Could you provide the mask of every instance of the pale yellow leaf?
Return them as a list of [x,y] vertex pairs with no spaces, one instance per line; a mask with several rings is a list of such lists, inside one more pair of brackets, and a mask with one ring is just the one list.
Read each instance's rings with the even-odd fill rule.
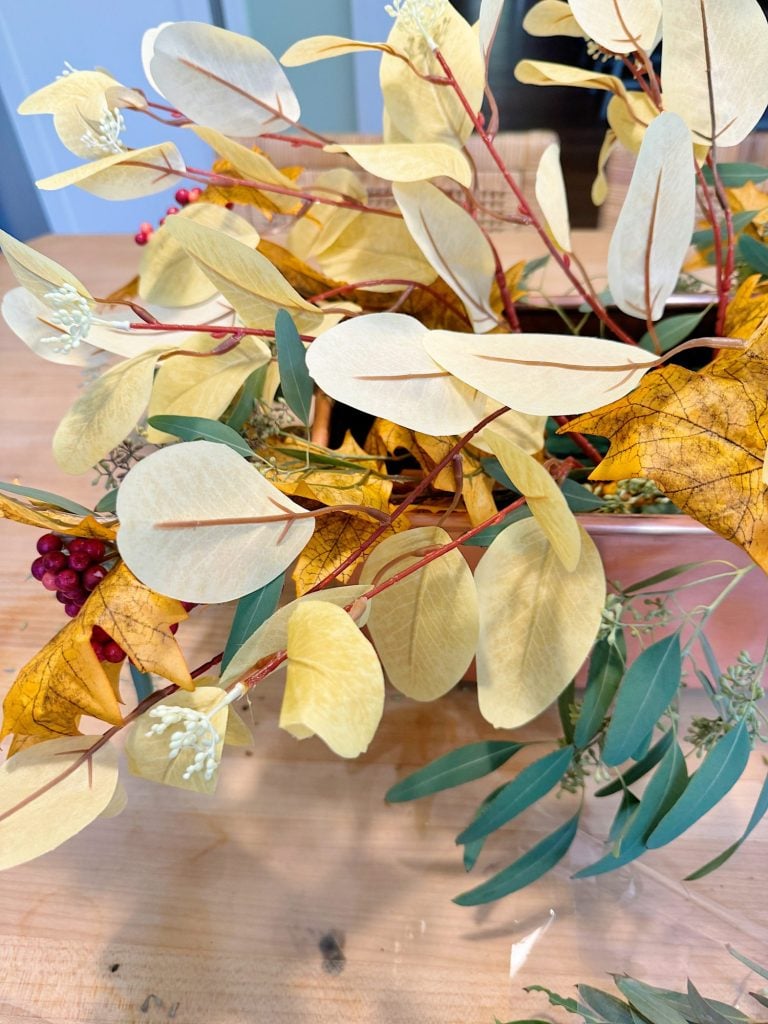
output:
[[[490,428],[495,433],[507,438],[529,455],[534,455],[540,452],[544,446],[544,439],[547,417],[522,413],[511,410],[500,416],[491,423]],[[492,453],[488,440],[488,427],[472,438],[472,446],[487,454]],[[499,403],[489,399],[486,414],[490,414],[494,409],[498,408]]]
[[544,61],[526,59],[519,62],[514,69],[515,78],[524,84],[547,86],[567,86],[608,91],[620,96],[626,95],[626,90],[622,81],[616,76],[581,68]]
[[68,351],[58,351],[57,342],[51,342],[51,338],[58,338],[59,332],[45,321],[51,314],[51,310],[24,287],[17,287],[6,293],[2,298],[0,309],[3,319],[10,328],[35,354],[48,361],[58,364],[83,367],[97,365],[97,351],[86,341]]
[[[680,115],[692,131],[697,142],[727,147],[737,145],[753,130],[768,104],[768,23],[760,4],[754,0],[664,0],[662,74],[665,109]],[[714,105],[714,115],[710,103],[710,83]]]
[[199,224],[174,217],[165,222],[167,229],[232,305],[247,326],[270,329],[274,327],[276,313],[283,308],[291,314],[300,333],[313,330],[322,322],[322,314],[313,306],[304,300],[282,275],[262,254],[243,243]]
[[162,350],[152,350],[111,368],[94,382],[72,406],[61,421],[53,437],[53,452],[57,463],[66,473],[77,474],[86,472],[126,437],[135,427],[149,400],[156,360]]
[[91,304],[93,299],[86,287],[63,266],[0,229],[0,246],[12,272],[19,284],[33,294],[41,302],[50,307],[50,300],[46,300],[46,295],[63,285],[69,285]]
[[[271,353],[264,342],[256,338],[243,338],[235,349],[214,357],[198,358],[194,356],[174,355],[162,360],[154,380],[148,411],[148,418],[158,415],[193,416],[216,420],[225,410],[248,376],[255,370],[269,362]],[[221,343],[207,336],[200,336],[184,342],[184,351],[206,353]],[[146,439],[152,444],[162,444],[177,438],[149,426]]]
[[[319,256],[337,240],[342,233],[360,214],[358,210],[314,202],[292,226],[287,237],[287,248],[304,261]],[[311,190],[313,195],[324,196],[335,198],[344,195],[365,204],[367,193],[359,178],[352,170],[345,168],[335,168],[321,174],[315,179]]]
[[[334,587],[303,596],[281,607],[244,642],[229,662],[221,676],[221,685],[226,686],[244,677],[263,659],[270,655],[286,649],[288,640],[288,625],[290,617],[297,606],[306,602],[317,601],[333,604],[340,608],[350,606],[361,598],[370,589],[368,585],[356,585]],[[367,622],[370,611],[370,605],[366,604],[363,615],[358,621],[358,628],[362,628]]]
[[93,736],[77,736],[46,741],[24,749],[0,766],[0,814],[5,814],[23,801],[29,801],[0,823],[0,869],[6,869],[33,859],[55,848],[78,833],[95,819],[111,802],[118,780],[118,764],[116,750],[108,744],[93,753],[90,759],[40,795],[30,798],[72,767],[99,737]]
[[317,35],[300,40],[289,47],[280,58],[280,62],[283,66],[292,67],[301,66],[318,61],[343,55],[368,51],[390,53],[394,52],[392,47],[384,43],[358,41],[350,38],[333,35]]
[[413,182],[443,176],[450,178],[469,188],[472,180],[472,169],[467,159],[459,149],[442,142],[425,143],[417,142],[395,143],[384,143],[333,144],[325,147],[327,152],[345,152],[369,173],[392,182]]
[[558,143],[553,143],[545,149],[538,166],[535,187],[536,198],[545,217],[549,231],[557,245],[566,252],[571,252],[570,223],[567,198],[560,158],[560,147]]
[[600,623],[605,596],[605,580],[601,560],[593,541],[582,529],[582,555],[574,572],[567,572],[535,519],[526,519],[508,526],[490,546],[475,572],[480,612],[480,636],[477,655],[478,699],[481,713],[494,727],[509,729],[521,727],[548,707],[571,681],[591,649]]
[[[227,446],[206,441],[173,445],[155,452],[135,465],[124,479],[118,492],[117,513],[121,523],[117,545],[128,566],[146,585],[180,600],[202,603],[215,603],[235,599],[259,589],[288,567],[312,536],[314,520],[293,518],[304,511],[265,480],[258,471]],[[156,523],[283,515],[280,521],[193,527],[157,528]]]
[[659,110],[655,103],[644,93],[638,91],[610,98],[606,111],[606,117],[609,125],[619,142],[633,154],[637,154],[642,144],[647,128],[659,114]]
[[667,300],[675,288],[690,242],[695,220],[696,192],[695,168],[691,136],[683,120],[674,113],[662,113],[647,129],[624,203],[611,239],[608,258],[608,284],[614,300],[621,311],[644,320],[662,318]]
[[127,805],[127,791],[120,781],[118,781],[112,797],[107,806],[100,812],[99,817],[106,818],[111,818],[119,816],[124,810]]
[[493,329],[499,322],[490,304],[490,294],[497,270],[493,252],[487,237],[471,215],[439,189],[427,182],[393,185],[393,193],[412,237],[437,274],[451,287],[461,300],[470,318],[475,332],[483,333]]
[[278,132],[299,119],[299,103],[280,65],[268,49],[255,40],[212,25],[194,22],[178,22],[164,25],[150,31],[142,50],[146,76],[163,96],[193,121],[237,138],[247,138],[267,132]]
[[[478,637],[477,598],[471,570],[458,549],[441,556],[372,600],[368,628],[390,682],[404,694],[416,700],[427,701],[437,699],[449,690],[462,678],[474,656]],[[449,544],[451,538],[442,528],[420,526],[383,541],[367,558],[360,577],[362,583],[378,584],[413,565],[433,549]]]
[[110,155],[94,161],[71,168],[37,181],[37,187],[43,190],[56,190],[73,185],[102,198],[112,200],[126,200],[150,195],[170,188],[185,171],[184,161],[176,146],[169,141],[160,144]]
[[[418,321],[402,314],[383,313],[353,318],[332,328],[312,343],[307,354],[307,367],[312,378],[328,395],[359,410],[388,419],[427,434],[441,435],[466,432],[482,418],[485,400],[444,372],[423,348],[430,332]],[[462,335],[465,345],[472,336]]]
[[[139,297],[146,302],[172,307],[187,307],[210,300],[217,292],[216,287],[167,228],[167,223],[156,230],[142,251],[139,273]],[[255,249],[260,239],[258,232],[248,221],[223,207],[207,203],[193,203],[183,208],[175,216],[189,220],[236,239]]]
[[[422,143],[444,143],[455,148],[463,146],[473,129],[472,123],[454,91],[448,87],[431,83],[420,77],[402,60],[385,54],[381,61],[380,78],[384,107],[384,139],[391,142],[406,141]],[[430,35],[453,72],[473,110],[478,111],[482,104],[485,81],[485,59],[477,33],[449,2],[440,5],[436,20],[429,28]],[[443,69],[435,58],[428,41],[407,15],[397,18],[386,42],[399,52],[404,53],[422,74],[444,76]]]
[[609,159],[617,143],[617,138],[613,129],[609,128],[604,137],[598,157],[597,173],[591,188],[591,198],[594,206],[601,206],[607,199],[609,192],[609,183],[605,171]]
[[658,41],[662,10],[661,0],[612,0],[608,2],[596,2],[592,0],[570,0],[571,11],[584,33],[604,49],[617,54],[626,54],[641,50],[651,53]]
[[578,38],[583,38],[584,32],[573,15],[570,5],[563,0],[538,0],[526,14],[523,20],[523,30],[536,37],[563,36]]
[[558,415],[596,408],[631,391],[657,358],[643,349],[603,339],[541,334],[475,336],[446,331],[430,331],[424,337],[422,343],[427,353],[460,381],[511,408],[533,415]]
[[296,606],[288,622],[287,674],[279,725],[298,739],[317,735],[340,757],[353,758],[366,751],[383,714],[384,684],[382,669],[374,649],[345,611],[331,604],[310,601]]
[[497,33],[504,6],[504,0],[481,0],[480,8],[478,16],[478,36],[482,52],[487,62]]
[[528,506],[551,545],[555,553],[567,571],[574,571],[579,562],[582,545],[580,528],[560,489],[550,474],[542,465],[507,438],[495,432],[492,425],[487,430],[486,435],[493,451],[505,472],[518,491],[526,497]]

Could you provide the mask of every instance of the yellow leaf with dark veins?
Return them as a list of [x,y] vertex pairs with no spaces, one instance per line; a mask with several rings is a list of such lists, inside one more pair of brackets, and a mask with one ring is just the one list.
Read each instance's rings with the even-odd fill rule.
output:
[[0,518],[5,518],[23,524],[66,535],[87,538],[95,538],[113,542],[116,536],[115,521],[108,523],[99,521],[93,516],[79,516],[42,503],[34,502],[28,499],[21,500],[0,493]]

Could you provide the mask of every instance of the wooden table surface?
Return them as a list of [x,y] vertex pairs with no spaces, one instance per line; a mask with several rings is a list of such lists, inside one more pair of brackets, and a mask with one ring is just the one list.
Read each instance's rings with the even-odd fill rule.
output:
[[[491,784],[483,782],[412,805],[386,806],[385,789],[416,767],[459,744],[490,736],[469,687],[427,707],[391,695],[382,726],[367,755],[354,763],[337,760],[316,739],[299,743],[276,728],[282,681],[275,676],[255,692],[251,712],[256,747],[226,754],[215,799],[150,784],[124,774],[130,802],[121,817],[99,821],[64,847],[0,876],[0,1023],[115,1024],[170,1021],[180,1024],[305,1024],[490,1024],[519,1017],[548,1017],[545,998],[522,988],[537,982],[569,994],[578,981],[609,987],[609,972],[626,972],[658,984],[684,986],[687,975],[708,995],[735,1000],[757,981],[725,952],[726,942],[757,959],[768,960],[768,902],[765,897],[768,826],[764,823],[724,870],[698,883],[683,884],[683,876],[726,847],[744,827],[756,798],[765,767],[756,755],[745,778],[719,807],[676,843],[608,876],[574,883],[568,876],[597,857],[612,809],[590,800],[577,840],[563,865],[524,892],[482,909],[459,908],[450,899],[468,886],[453,839]],[[48,450],[54,426],[81,386],[80,373],[35,358],[0,324],[0,477],[95,501],[89,478],[66,478],[55,466]],[[4,521],[0,525],[0,677],[4,693],[23,664],[64,623],[58,605],[28,574],[37,532]],[[138,253],[128,238],[44,238],[38,247],[72,269],[98,295],[132,274]],[[474,883],[511,861],[569,813],[569,802],[554,797],[487,844]],[[220,649],[232,608],[224,607],[196,615],[178,634],[193,665]],[[522,731],[526,739],[554,735],[554,720],[545,716]],[[0,293],[8,288],[11,276],[1,267]],[[700,695],[689,695],[688,713],[700,706]],[[525,762],[501,772],[507,778]]]

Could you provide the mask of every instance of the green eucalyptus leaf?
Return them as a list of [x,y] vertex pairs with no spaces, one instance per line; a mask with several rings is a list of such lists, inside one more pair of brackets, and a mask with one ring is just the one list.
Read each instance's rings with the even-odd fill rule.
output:
[[485,529],[464,543],[469,546],[489,547],[493,542],[506,528],[512,524],[531,517],[530,509],[526,506],[522,507],[509,514],[502,522],[496,525]]
[[639,800],[631,791],[626,790],[623,795],[609,831],[609,840],[613,843],[617,843],[624,834],[628,826],[629,821],[639,804]]
[[[724,187],[735,188],[740,187],[750,182],[758,184],[768,179],[768,168],[755,163],[741,162],[717,163],[718,174]],[[714,184],[714,177],[711,168],[705,165],[702,169],[708,184]]]
[[[692,244],[699,249],[707,249],[714,246],[715,236],[714,228],[709,228],[695,231],[692,237]],[[743,231],[761,210],[751,210],[738,212],[733,214],[733,228],[736,233]],[[728,237],[727,225],[723,222],[720,227],[719,235],[722,242],[726,242]]]
[[[655,334],[659,344],[661,353],[665,353],[687,339],[695,330],[707,314],[710,306],[700,312],[671,316],[658,321],[654,328]],[[657,351],[653,336],[647,331],[639,341],[640,346],[652,352]]]
[[572,998],[563,996],[541,985],[532,985],[524,987],[524,992],[540,992],[546,995],[550,1004],[551,1005],[565,1009],[570,1013],[578,1013],[579,1009],[577,1001]]
[[267,374],[268,364],[264,364],[252,372],[246,379],[242,387],[238,398],[226,421],[227,425],[236,432],[240,431],[253,413],[256,397],[262,389]]
[[669,729],[648,752],[646,756],[621,774],[620,777],[596,791],[595,796],[600,797],[608,796],[620,791],[636,782],[654,768],[661,760],[674,740],[674,732]]
[[484,457],[481,462],[484,472],[501,485],[508,490],[519,495],[519,492],[504,470],[499,460],[494,457]]
[[282,394],[287,404],[304,425],[309,425],[312,398],[314,386],[307,369],[305,349],[293,320],[285,310],[279,310],[275,322],[275,337]]
[[741,846],[751,834],[768,811],[768,776],[767,774],[761,789],[754,809],[745,830],[738,840],[720,854],[686,877],[686,881],[697,880],[711,873],[727,861]]
[[670,809],[648,838],[647,845],[650,850],[667,844],[679,836],[717,804],[737,782],[746,768],[751,750],[751,745],[746,723],[742,721],[727,733],[714,745],[690,780],[689,784],[678,801]]
[[[463,862],[465,870],[468,872],[472,870],[484,846],[486,836],[465,845],[463,852]],[[481,814],[483,810],[496,796],[503,788],[503,784],[491,792],[481,803],[478,807],[473,817],[473,821]]]
[[768,1008],[768,994],[764,994],[760,992],[749,991],[750,996],[754,999],[761,1005]]
[[702,561],[682,564],[663,571],[650,577],[637,581],[629,586],[622,589],[622,593],[627,596],[631,596],[645,590],[683,574],[691,570],[711,564],[710,562]]
[[614,976],[616,985],[634,1009],[645,1017],[653,1024],[687,1024],[686,1018],[657,990],[641,982],[626,976]]
[[699,642],[706,658],[709,670],[714,681],[718,680],[722,677],[722,672],[720,668],[712,646],[706,634],[703,631],[699,636]]
[[[704,1024],[699,1019],[695,1010],[686,994],[663,988],[646,985],[645,988],[663,998],[668,1004],[679,1012],[691,1024]],[[732,1024],[744,1024],[749,1018],[741,1012],[728,1004],[714,1000],[707,1001]]]
[[737,251],[740,258],[763,277],[768,276],[768,248],[764,243],[753,238],[747,235],[742,235],[738,241]]
[[687,993],[690,1004],[697,1016],[698,1024],[730,1024],[729,1020],[715,1008],[713,1004],[699,993],[692,981],[688,978],[687,987]]
[[158,415],[148,418],[149,425],[161,431],[178,437],[183,441],[205,440],[224,444],[246,458],[250,458],[254,453],[243,438],[229,426],[219,421],[201,417],[174,415]]
[[514,779],[507,783],[476,819],[457,837],[456,842],[460,844],[468,843],[487,836],[514,818],[553,789],[561,779],[570,766],[574,751],[573,747],[567,746],[551,753],[524,768]]
[[87,516],[92,514],[91,510],[69,499],[47,491],[6,482],[0,482],[0,491],[18,494],[36,500],[44,502],[66,512],[79,516]]
[[652,645],[642,652],[629,667],[619,688],[610,724],[607,730],[602,755],[604,763],[611,766],[618,765],[630,758],[637,748],[638,740],[646,737],[676,695],[680,682],[682,667],[679,633],[675,633]]
[[752,971],[762,978],[768,981],[768,968],[762,966],[755,961],[736,950],[732,946],[727,945],[727,949],[729,953]]
[[583,1002],[602,1019],[608,1021],[612,1024],[634,1024],[630,1008],[627,1003],[613,995],[585,984],[580,984],[576,987]]
[[626,666],[626,644],[623,631],[616,636],[616,643],[612,643],[607,639],[598,640],[594,645],[589,665],[588,676],[583,701],[575,727],[573,739],[577,748],[584,749],[589,745],[601,728],[606,714],[620,685]]
[[641,761],[648,753],[652,743],[653,737],[653,730],[644,736],[633,750],[630,756],[633,761]]
[[480,741],[457,749],[448,753],[403,779],[390,788],[385,797],[388,802],[403,802],[417,799],[480,778],[499,768],[527,744],[506,741]]
[[578,828],[579,815],[576,814],[559,828],[536,844],[533,848],[510,865],[480,885],[454,898],[454,902],[462,906],[474,906],[494,901],[523,888],[535,881],[556,865],[566,854],[574,839]]
[[524,265],[520,283],[523,285],[532,274],[546,266],[550,259],[550,255],[546,255],[527,261]]
[[574,732],[574,723],[572,719],[572,710],[575,706],[576,692],[576,687],[575,680],[572,680],[570,684],[562,691],[558,698],[558,712],[562,730],[565,741],[569,744],[573,744]]
[[118,494],[117,487],[105,493],[96,505],[94,511],[98,513],[114,513],[116,510],[116,505]]
[[140,702],[153,693],[154,689],[152,682],[151,675],[140,670],[131,662],[129,662],[130,673],[136,694],[137,701]]
[[285,573],[281,573],[258,590],[239,599],[225,648],[221,666],[223,671],[242,646],[271,615],[276,611],[285,581]]
[[607,502],[597,496],[586,487],[569,477],[564,480],[561,486],[563,494],[570,509],[575,513],[593,512],[606,506]]

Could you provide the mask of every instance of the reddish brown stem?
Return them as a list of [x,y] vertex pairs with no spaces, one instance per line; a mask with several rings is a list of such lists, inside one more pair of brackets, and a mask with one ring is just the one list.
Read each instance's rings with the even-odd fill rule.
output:
[[[223,338],[233,334],[243,337],[248,336],[275,338],[275,330],[240,327],[231,327],[213,326],[205,324],[192,325],[186,324],[174,324],[133,322],[129,324],[129,330],[149,330],[165,332],[184,332],[207,333],[216,338]],[[302,341],[309,342],[315,341],[314,336],[306,335],[299,335]],[[184,353],[189,355],[195,353]]]

